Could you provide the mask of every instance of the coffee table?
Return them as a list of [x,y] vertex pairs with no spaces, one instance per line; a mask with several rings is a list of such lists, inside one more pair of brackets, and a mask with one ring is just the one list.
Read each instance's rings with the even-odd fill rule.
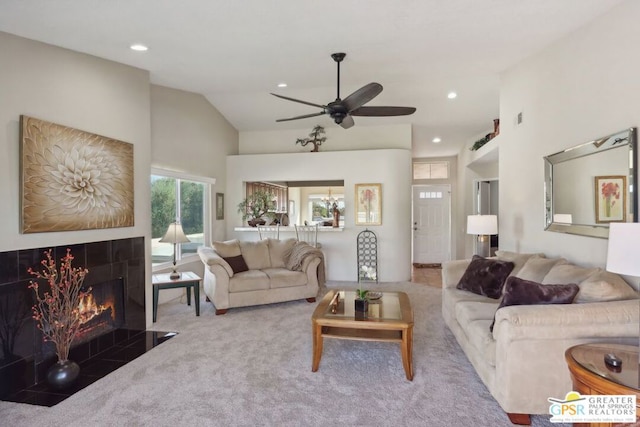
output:
[[[400,343],[403,366],[408,380],[413,380],[412,348],[413,334],[413,314],[408,295],[402,292],[382,292],[382,297],[378,300],[369,302],[368,316],[363,319],[356,319],[354,305],[355,291],[330,290],[325,296],[315,310],[312,316],[313,346],[312,372],[317,372],[323,349],[323,338],[330,338],[367,341],[394,342]],[[336,306],[336,294],[338,302]]]

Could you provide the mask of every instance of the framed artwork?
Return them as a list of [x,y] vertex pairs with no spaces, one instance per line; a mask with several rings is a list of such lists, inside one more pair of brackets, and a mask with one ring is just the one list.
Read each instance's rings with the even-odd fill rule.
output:
[[595,176],[595,201],[596,223],[624,222],[626,219],[627,203],[626,176],[622,175],[616,176]]
[[224,193],[216,193],[216,220],[223,220],[224,218]]
[[21,233],[30,233],[130,227],[134,225],[134,150],[132,144],[23,115],[20,118],[20,155]]
[[355,225],[381,225],[382,223],[381,211],[382,203],[382,195],[381,184],[377,183],[378,184],[356,184],[355,189],[356,216],[355,221]]

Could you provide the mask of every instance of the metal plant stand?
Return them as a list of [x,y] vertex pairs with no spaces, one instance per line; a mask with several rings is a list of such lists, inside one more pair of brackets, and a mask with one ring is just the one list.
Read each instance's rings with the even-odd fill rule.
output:
[[372,231],[366,229],[357,235],[357,252],[358,282],[378,282],[377,246],[377,235]]

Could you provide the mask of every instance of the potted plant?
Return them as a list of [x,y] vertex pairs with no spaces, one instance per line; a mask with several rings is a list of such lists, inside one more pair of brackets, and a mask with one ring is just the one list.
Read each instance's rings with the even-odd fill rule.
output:
[[264,225],[266,221],[262,218],[275,208],[274,196],[272,193],[262,190],[256,190],[238,204],[238,213],[242,213],[242,219],[247,221],[250,226],[254,227],[258,225]]
[[[80,368],[77,363],[69,360],[69,352],[73,341],[76,337],[81,325],[80,306],[83,299],[91,292],[91,288],[83,290],[82,285],[88,269],[71,267],[74,258],[68,248],[65,256],[61,258],[59,270],[49,248],[45,253],[46,258],[40,262],[44,268],[40,273],[29,268],[27,272],[38,280],[30,280],[29,287],[34,290],[36,303],[32,308],[34,318],[38,327],[42,332],[44,341],[53,341],[58,361],[48,370],[47,379],[53,388],[63,389],[71,385],[79,375]],[[39,292],[43,280],[47,283],[49,289]]]

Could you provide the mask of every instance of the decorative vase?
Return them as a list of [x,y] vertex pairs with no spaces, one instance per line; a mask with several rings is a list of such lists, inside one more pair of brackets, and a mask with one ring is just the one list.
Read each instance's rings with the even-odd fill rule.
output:
[[50,367],[47,373],[47,381],[52,388],[59,390],[64,390],[74,384],[80,373],[80,366],[75,362],[70,360],[62,361],[59,360]]
[[356,320],[362,320],[366,318],[367,317],[368,309],[368,300],[366,299],[361,299],[357,298],[354,300],[355,306],[355,316]]
[[266,223],[267,222],[263,219],[259,218],[258,219],[254,218],[255,219],[249,220],[247,221],[248,225],[252,227],[256,227],[258,225],[265,225]]

